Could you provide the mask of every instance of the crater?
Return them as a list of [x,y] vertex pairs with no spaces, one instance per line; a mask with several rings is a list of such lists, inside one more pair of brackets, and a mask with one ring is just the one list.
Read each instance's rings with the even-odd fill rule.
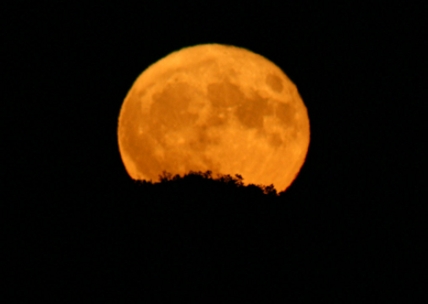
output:
[[[157,157],[156,155],[155,147],[157,146],[155,141],[148,137],[140,137],[136,140],[137,136],[133,135],[131,140],[123,140],[124,149],[132,162],[134,168],[134,172],[142,173],[150,179],[156,179],[158,173],[161,170],[162,166],[161,162],[162,158]],[[138,178],[135,175],[134,178]]]
[[161,126],[170,129],[182,128],[190,125],[196,122],[199,115],[189,112],[189,108],[192,98],[192,87],[184,83],[175,83],[167,86],[164,90],[159,93],[156,93],[152,95],[153,103],[150,109],[150,114],[149,116],[151,128],[158,128]]
[[295,109],[291,105],[284,103],[278,103],[276,106],[276,115],[280,121],[284,123],[285,124],[289,124],[295,120]]
[[263,98],[256,94],[252,99],[248,99],[237,108],[235,114],[241,124],[249,128],[253,128],[262,129],[264,125],[263,117],[271,113],[271,107],[268,103],[267,99]]
[[207,119],[207,123],[211,126],[214,127],[218,127],[226,124],[228,120],[228,116],[229,117],[227,112],[223,110],[218,110],[213,113],[209,113],[209,115]]
[[218,138],[214,137],[213,135],[208,132],[208,127],[206,126],[202,126],[195,131],[190,141],[189,142],[189,146],[192,150],[197,151],[204,151],[209,147],[207,146],[218,144],[219,142]]
[[283,141],[281,137],[278,133],[273,133],[269,135],[268,140],[269,144],[274,147],[276,148],[280,147],[283,143]]
[[208,98],[211,103],[213,107],[220,108],[228,108],[236,106],[244,102],[245,100],[245,95],[241,91],[238,86],[232,84],[228,82],[221,83],[213,83],[208,85],[207,88],[208,94]]
[[283,89],[283,84],[281,79],[277,76],[273,74],[268,74],[266,77],[265,81],[266,83],[274,92],[281,93]]

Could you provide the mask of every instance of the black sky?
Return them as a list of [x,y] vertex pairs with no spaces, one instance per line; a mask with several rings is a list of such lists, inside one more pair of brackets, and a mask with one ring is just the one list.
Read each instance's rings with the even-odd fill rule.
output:
[[[87,4],[80,6],[73,2],[50,4],[31,4],[16,2],[4,11],[9,12],[4,32],[6,91],[3,116],[6,125],[4,185],[6,190],[6,229],[11,250],[8,257],[16,263],[26,263],[17,252],[34,249],[37,245],[25,246],[25,239],[33,239],[30,231],[55,231],[55,222],[65,234],[65,228],[52,219],[68,213],[80,215],[81,227],[73,226],[66,237],[80,236],[85,229],[85,219],[93,222],[105,201],[114,206],[127,191],[136,191],[124,168],[119,155],[116,134],[118,114],[125,95],[138,75],[148,66],[171,52],[187,46],[204,43],[221,43],[243,47],[260,54],[276,63],[295,83],[308,109],[311,127],[311,141],[306,162],[296,181],[283,198],[301,218],[299,229],[315,217],[324,234],[310,250],[327,252],[328,242],[336,242],[339,249],[330,251],[346,260],[346,255],[365,245],[373,260],[386,261],[383,269],[399,268],[402,272],[393,283],[400,287],[401,280],[412,286],[416,266],[408,262],[421,257],[422,213],[427,210],[422,198],[422,147],[424,120],[419,118],[422,111],[422,75],[426,68],[426,60],[420,57],[424,43],[421,1],[396,5],[363,5],[356,1],[348,1],[335,5],[311,2],[247,4],[178,2],[173,5],[154,1],[138,4]],[[318,238],[315,225],[312,231],[298,234],[308,239]],[[37,271],[27,274],[12,267],[12,271],[31,278]],[[33,228],[44,222],[50,223],[48,228]],[[361,294],[370,288],[361,283]],[[41,235],[45,239],[62,237]],[[362,277],[370,275],[368,269]]]

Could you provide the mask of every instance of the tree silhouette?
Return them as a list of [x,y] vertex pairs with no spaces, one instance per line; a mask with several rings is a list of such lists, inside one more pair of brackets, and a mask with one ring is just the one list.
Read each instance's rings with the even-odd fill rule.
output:
[[208,171],[204,172],[198,171],[191,171],[183,176],[183,177],[178,174],[174,175],[170,172],[164,171],[159,176],[160,183],[164,183],[177,182],[180,180],[189,181],[193,180],[194,182],[198,181],[202,183],[204,180],[208,183],[222,183],[230,187],[241,189],[248,189],[247,191],[254,193],[258,192],[270,196],[277,196],[277,192],[273,184],[267,186],[263,185],[256,185],[254,184],[244,185],[244,179],[242,175],[236,174],[232,176],[228,174],[224,175],[218,174],[213,178],[212,171]]

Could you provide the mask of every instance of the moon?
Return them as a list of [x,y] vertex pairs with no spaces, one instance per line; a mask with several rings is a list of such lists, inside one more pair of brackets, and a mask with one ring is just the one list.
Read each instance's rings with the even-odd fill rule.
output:
[[310,139],[310,130],[307,110],[296,87],[283,71],[272,62],[260,55],[243,48],[218,44],[204,44],[181,49],[170,54],[151,65],[136,79],[125,98],[120,111],[118,122],[118,141],[120,154],[126,170],[133,180],[158,180],[163,171],[174,174],[184,175],[192,171],[210,171],[214,174],[242,175],[244,184],[273,185],[279,191],[286,190],[296,177],[305,161]]

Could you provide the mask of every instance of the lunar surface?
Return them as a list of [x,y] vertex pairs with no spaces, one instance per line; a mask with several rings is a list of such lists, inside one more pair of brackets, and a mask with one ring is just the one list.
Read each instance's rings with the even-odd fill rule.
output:
[[215,174],[242,175],[244,184],[269,185],[273,184],[277,190],[283,191],[292,183],[304,163],[309,144],[310,132],[307,110],[296,87],[280,68],[267,59],[246,49],[218,44],[207,44],[185,48],[170,54],[147,68],[135,81],[123,102],[118,121],[118,140],[120,153],[127,172],[133,179],[158,181],[162,171],[183,175],[191,171],[211,171]]

